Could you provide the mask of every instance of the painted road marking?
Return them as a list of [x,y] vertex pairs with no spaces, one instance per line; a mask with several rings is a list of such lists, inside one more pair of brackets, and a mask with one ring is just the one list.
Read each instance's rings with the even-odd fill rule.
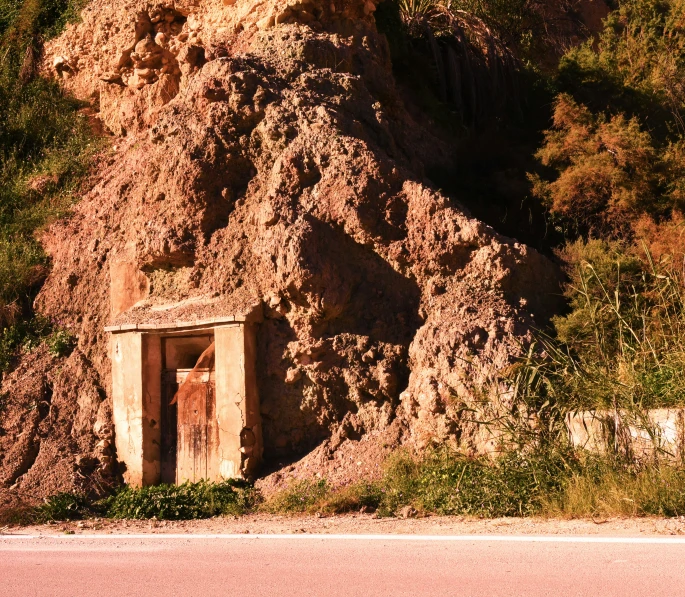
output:
[[312,540],[383,541],[443,542],[529,542],[552,543],[598,543],[621,544],[685,544],[685,537],[654,537],[584,536],[526,535],[420,535],[394,534],[368,534],[364,535],[346,534],[311,534],[305,533],[285,534],[158,534],[115,534],[31,535],[0,535],[0,542],[7,540],[16,541],[41,539],[60,540],[120,540],[145,539],[166,540],[175,539],[234,540],[238,539],[247,540]]

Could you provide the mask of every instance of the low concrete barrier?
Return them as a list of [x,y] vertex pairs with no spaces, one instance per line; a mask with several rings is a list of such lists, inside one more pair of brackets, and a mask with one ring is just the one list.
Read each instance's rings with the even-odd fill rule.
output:
[[639,460],[661,455],[674,459],[685,459],[685,408],[675,409],[652,409],[644,411],[610,410],[581,411],[568,414],[565,420],[572,446],[600,453],[611,451],[618,451],[634,457]]

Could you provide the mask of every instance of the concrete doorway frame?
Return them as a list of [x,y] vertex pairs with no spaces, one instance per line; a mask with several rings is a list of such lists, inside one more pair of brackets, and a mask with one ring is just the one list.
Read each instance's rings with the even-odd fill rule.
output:
[[124,469],[123,476],[126,483],[133,486],[157,485],[161,478],[162,377],[164,373],[163,339],[213,335],[215,347],[216,414],[218,435],[215,453],[217,460],[211,468],[215,471],[209,481],[219,481],[231,478],[248,478],[253,475],[262,457],[262,434],[255,366],[256,352],[256,324],[247,317],[228,317],[193,322],[124,324],[106,327],[105,331],[110,333],[110,353],[112,365],[112,398],[117,456]]

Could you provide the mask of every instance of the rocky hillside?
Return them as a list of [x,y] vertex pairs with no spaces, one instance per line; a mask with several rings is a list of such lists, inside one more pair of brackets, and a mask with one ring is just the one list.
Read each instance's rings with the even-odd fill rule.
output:
[[[0,436],[0,486],[31,498],[67,489],[104,487],[117,475],[109,403],[110,366],[106,325],[134,320],[155,305],[178,303],[176,312],[192,317],[208,309],[230,315],[260,305],[265,315],[258,333],[258,367],[265,454],[272,471],[288,460],[288,474],[320,473],[335,483],[375,470],[383,454],[400,444],[420,448],[434,441],[452,441],[473,452],[487,450],[488,442],[468,421],[465,408],[472,400],[490,399],[494,409],[509,407],[499,374],[531,341],[531,331],[551,314],[558,288],[558,272],[546,258],[471,217],[457,199],[444,195],[424,176],[433,167],[449,168],[455,149],[411,118],[395,86],[386,39],[375,30],[375,0],[302,0],[288,3],[271,0],[187,0],[169,1],[93,0],[83,12],[82,20],[46,46],[43,70],[77,97],[92,103],[113,139],[98,164],[91,186],[70,217],[50,227],[42,240],[53,268],[35,304],[38,310],[78,335],[77,349],[61,359],[41,350],[25,355],[1,385],[6,401]],[[277,470],[266,482],[277,482],[284,472]]]

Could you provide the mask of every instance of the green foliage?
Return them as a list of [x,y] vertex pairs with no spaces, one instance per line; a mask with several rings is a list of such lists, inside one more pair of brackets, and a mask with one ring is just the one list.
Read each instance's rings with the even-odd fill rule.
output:
[[0,372],[8,370],[10,367],[13,359],[19,350],[29,351],[38,346],[52,331],[52,327],[46,319],[39,317],[35,317],[29,320],[19,320],[3,329],[0,333]]
[[568,468],[561,455],[553,452],[528,455],[513,452],[505,454],[493,460],[486,458],[472,458],[443,449],[430,452],[418,461],[405,454],[400,454],[391,459],[381,484],[383,497],[379,506],[379,512],[388,514],[397,513],[402,506],[411,505],[419,511],[448,515],[470,515],[488,517],[531,515],[540,512],[543,497],[560,490]]
[[305,479],[294,482],[285,489],[280,491],[275,494],[266,502],[261,507],[264,511],[274,513],[289,513],[306,512],[317,506],[329,494],[329,487],[324,479],[314,481]]
[[[75,19],[84,2],[79,0],[0,0],[0,157],[0,335],[0,374],[7,369],[17,349],[35,336],[31,312],[33,299],[46,274],[48,262],[36,238],[36,232],[52,220],[67,213],[74,200],[74,194],[87,170],[90,159],[97,147],[85,116],[79,112],[81,104],[64,95],[57,83],[36,77],[36,67],[44,40],[58,34],[68,21]],[[59,337],[55,337],[50,350],[59,352],[67,348]]]
[[161,485],[139,488],[125,487],[114,495],[96,505],[105,512],[107,516],[113,518],[144,519],[153,518],[171,520],[182,520],[208,518],[213,516],[242,514],[254,505],[256,494],[252,486],[244,482],[232,480],[219,483],[211,483],[204,481],[195,483],[187,482],[181,485]]
[[319,502],[312,505],[310,510],[331,514],[337,514],[353,512],[369,512],[377,510],[382,501],[383,495],[380,483],[362,480],[355,483],[329,490],[326,494]]
[[529,453],[507,452],[492,458],[472,458],[445,448],[428,450],[421,458],[400,450],[386,461],[382,478],[375,481],[361,481],[351,485],[333,488],[323,480],[299,480],[261,504],[258,491],[241,481],[186,483],[180,486],[163,485],[139,489],[125,488],[109,498],[95,502],[78,493],[59,493],[37,508],[20,507],[0,512],[0,521],[12,524],[26,524],[83,519],[95,515],[121,519],[148,519],[187,520],[260,511],[278,514],[291,514],[319,512],[331,514],[358,511],[375,511],[382,516],[400,515],[407,506],[418,515],[430,514],[487,517],[544,515],[559,517],[618,516],[679,516],[685,514],[685,469],[678,465],[662,462],[635,464],[611,455],[599,456],[580,451],[544,449]]
[[63,492],[50,497],[44,501],[46,502],[34,510],[32,518],[34,522],[41,523],[57,521],[76,520],[86,517],[89,513],[89,507],[88,502],[85,496],[81,494],[72,492]]
[[504,516],[518,516],[529,515],[540,511],[544,497],[560,489],[568,469],[560,454],[547,453],[530,456],[508,453],[492,461],[487,458],[471,458],[443,448],[430,451],[419,459],[401,451],[390,457],[386,463],[382,479],[372,482],[364,481],[348,486],[331,488],[322,480],[317,482],[302,480],[269,498],[261,507],[264,511],[275,513],[317,512],[336,513],[364,510],[377,512],[383,516],[397,515],[403,507],[410,506],[420,512],[445,515]]
[[375,511],[382,516],[398,516],[406,507],[419,516],[429,514],[487,517],[527,516],[578,517],[603,516],[681,516],[685,511],[685,468],[664,462],[636,464],[611,455],[602,456],[566,449],[542,449],[533,453],[507,452],[493,458],[474,458],[442,448],[431,450],[419,458],[401,450],[388,458],[382,478],[373,482],[364,481],[348,486],[332,488],[323,481],[301,481],[270,498],[260,509],[273,513],[321,512],[330,514],[357,511]]
[[656,218],[668,216],[673,210],[685,208],[685,172],[682,167],[683,139],[660,149],[648,132],[643,130],[637,118],[626,119],[622,113],[608,118],[603,114],[595,114],[565,93],[557,98],[553,119],[554,128],[546,132],[544,144],[537,155],[543,165],[554,170],[556,177],[551,182],[533,175],[533,191],[566,226],[572,232],[592,236],[623,237],[630,232],[634,222],[646,214]]
[[57,329],[50,334],[46,339],[46,343],[49,351],[53,356],[57,357],[68,356],[74,348],[76,344],[76,339],[68,330],[62,329]]
[[76,346],[76,337],[67,330],[55,325],[45,318],[39,316],[35,316],[30,319],[20,319],[0,331],[0,372],[9,370],[13,360],[19,351],[28,352],[38,347],[44,341],[50,353],[56,357],[68,356]]
[[655,434],[645,413],[647,409],[685,406],[685,291],[682,272],[667,254],[656,260],[644,245],[641,255],[625,244],[595,240],[568,245],[563,253],[569,279],[566,291],[570,312],[553,320],[555,336],[540,334],[538,345],[531,348],[528,354],[507,373],[512,391],[511,400],[518,405],[519,420],[512,427],[510,435],[522,438],[524,431],[532,438],[528,443],[553,445],[563,441],[566,433],[565,417],[580,410],[608,410],[642,429],[651,437]]
[[609,15],[598,44],[589,43],[569,51],[560,64],[560,83],[595,110],[627,111],[640,116],[654,128],[667,113],[671,116],[671,132],[683,132],[682,115],[685,99],[685,2],[681,0],[622,0],[617,9]]
[[609,458],[585,457],[582,468],[572,474],[564,481],[563,490],[545,497],[543,512],[550,516],[579,517],[612,516],[659,516],[672,517],[685,515],[685,470],[680,466],[664,463],[654,463],[639,465],[629,464]]
[[535,59],[535,54],[549,49],[550,39],[540,32],[549,33],[553,27],[552,22],[545,23],[540,3],[529,0],[448,0],[447,4],[451,9],[465,12],[473,15],[483,20],[519,57],[527,59]]
[[557,98],[552,129],[548,131],[537,157],[546,169],[542,176],[533,176],[534,194],[545,202],[567,235],[625,238],[635,221],[645,214],[657,219],[669,218],[673,211],[685,209],[685,173],[682,167],[685,144],[685,82],[685,0],[623,0],[607,19],[598,43],[592,41],[569,51],[560,61],[558,85],[564,92]]

